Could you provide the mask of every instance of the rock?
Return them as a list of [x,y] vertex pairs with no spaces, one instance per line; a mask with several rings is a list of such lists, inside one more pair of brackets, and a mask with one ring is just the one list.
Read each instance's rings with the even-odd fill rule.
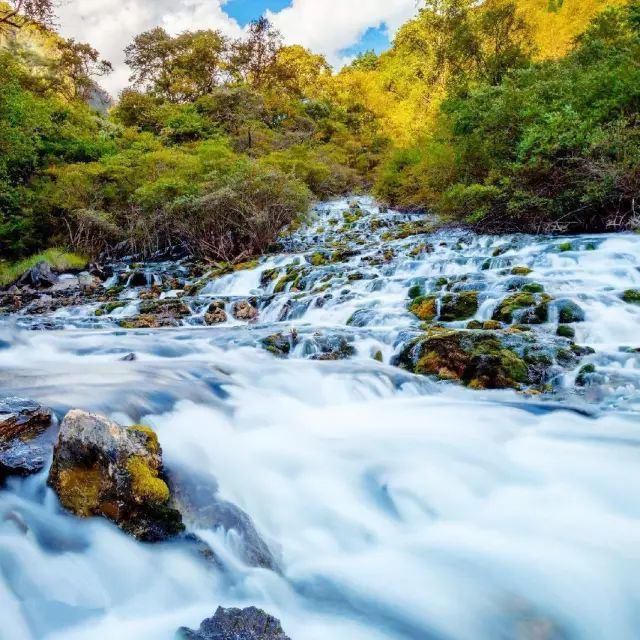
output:
[[520,353],[504,339],[501,333],[475,330],[450,330],[439,327],[429,331],[423,336],[409,342],[393,360],[394,364],[423,375],[435,375],[444,380],[457,380],[473,388],[518,388],[529,381],[528,368]]
[[168,474],[168,482],[171,492],[171,505],[183,514],[183,520],[189,528],[217,530],[221,529],[227,533],[232,533],[238,554],[248,566],[260,567],[272,570],[278,570],[277,563],[269,548],[257,531],[251,518],[237,506],[221,498],[218,493],[218,485],[213,477],[203,474],[196,474],[185,469],[172,467]]
[[112,521],[129,534],[141,540],[152,542],[168,539],[182,532],[184,528],[181,514],[170,506],[170,490],[164,479],[161,450],[156,434],[147,426],[122,427],[104,417],[79,410],[72,410],[64,417],[54,450],[53,462],[49,474],[48,483],[56,491],[63,507],[81,517],[102,516]]
[[565,299],[555,301],[554,306],[558,312],[558,319],[561,324],[567,324],[581,322],[585,321],[585,314],[582,308],[576,303],[571,300]]
[[223,323],[227,321],[227,315],[225,311],[225,302],[222,300],[216,300],[210,304],[205,315],[205,323],[208,325],[213,325]]
[[500,322],[509,323],[516,321],[522,324],[540,324],[546,322],[548,318],[548,304],[551,298],[545,294],[538,294],[524,292],[512,294],[506,297],[501,301],[495,310],[492,319]]
[[144,300],[140,305],[140,315],[155,315],[164,318],[171,318],[175,319],[187,317],[192,314],[190,308],[178,298],[167,298],[160,300]]
[[138,360],[137,359],[137,357],[135,353],[132,352],[119,359],[121,360],[120,361],[130,362]]
[[135,270],[130,275],[127,280],[127,286],[134,288],[141,287],[146,287],[149,283],[149,279],[147,275],[144,271],[139,270]]
[[634,289],[629,289],[624,291],[621,295],[621,299],[625,302],[629,304],[640,304],[640,290]]
[[232,309],[232,313],[234,318],[238,320],[248,321],[252,321],[257,319],[259,314],[257,309],[246,300],[242,300],[234,303]]
[[0,401],[0,482],[10,475],[26,476],[41,471],[49,459],[51,448],[50,442],[44,442],[40,436],[52,425],[52,415],[51,411],[35,402],[15,397],[11,397]]
[[557,336],[573,340],[575,337],[575,330],[571,327],[564,325],[559,325],[556,332]]
[[6,442],[15,438],[23,439],[37,435],[50,426],[52,417],[51,411],[35,402],[16,397],[9,397],[0,401],[0,442]]
[[312,354],[310,359],[320,361],[334,361],[346,359],[356,354],[355,348],[351,345],[345,337],[341,336],[321,336],[319,335],[315,337],[315,345],[318,351]]
[[286,357],[290,353],[292,346],[292,341],[295,345],[295,338],[292,339],[290,336],[286,336],[282,333],[277,333],[266,337],[261,342],[262,346],[268,351],[273,354],[280,357]]
[[531,268],[524,266],[517,266],[511,269],[511,274],[517,276],[525,276],[529,275],[533,271]]
[[471,317],[477,313],[478,309],[478,291],[469,291],[457,294],[448,294],[443,297],[440,304],[440,309],[439,320],[446,322],[461,320]]
[[437,298],[434,296],[418,296],[408,305],[408,310],[419,319],[426,322],[430,322],[436,318],[438,312],[437,307]]
[[283,630],[279,620],[255,607],[251,607],[243,609],[218,607],[214,616],[203,621],[197,631],[184,628],[179,629],[177,638],[184,640],[290,640]]
[[100,280],[94,276],[87,272],[80,272],[77,277],[80,288],[83,292],[90,292],[96,289],[100,284]]
[[179,321],[174,318],[161,317],[147,314],[143,314],[132,318],[124,319],[119,321],[119,326],[125,329],[140,329],[151,328],[174,327],[180,326]]
[[53,287],[58,281],[58,277],[51,269],[50,265],[45,261],[39,262],[25,273],[18,281],[18,286],[31,286],[37,289]]

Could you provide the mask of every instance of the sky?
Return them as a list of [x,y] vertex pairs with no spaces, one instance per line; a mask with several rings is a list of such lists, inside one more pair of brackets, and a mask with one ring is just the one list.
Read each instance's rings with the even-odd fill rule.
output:
[[172,34],[191,29],[217,28],[230,37],[240,37],[248,22],[263,15],[267,16],[281,32],[287,44],[301,44],[325,56],[336,69],[347,63],[360,52],[373,49],[379,52],[386,48],[399,26],[417,12],[416,0],[61,0],[58,9],[60,30],[64,36],[90,43],[114,64],[114,73],[100,83],[114,96],[127,84],[129,71],[124,62],[123,49],[137,34],[156,26],[162,26]]

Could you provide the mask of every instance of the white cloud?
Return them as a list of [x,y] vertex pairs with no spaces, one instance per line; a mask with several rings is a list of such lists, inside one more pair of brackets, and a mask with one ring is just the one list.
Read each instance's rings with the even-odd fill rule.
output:
[[293,0],[292,5],[274,14],[269,11],[268,16],[283,34],[288,43],[298,43],[326,56],[333,65],[340,66],[345,60],[340,51],[356,44],[369,28],[385,27],[392,38],[399,26],[415,14],[417,9],[416,0]]
[[[123,51],[136,34],[160,25],[173,34],[187,29],[216,28],[236,38],[243,32],[239,24],[224,12],[224,0],[65,0],[58,10],[62,35],[90,43],[114,64],[115,72],[103,81],[103,85],[114,95],[127,84],[129,71],[125,64]],[[325,55],[334,66],[344,63],[339,51],[357,43],[368,28],[386,25],[391,34],[416,11],[416,0],[293,0],[292,5],[276,13],[268,12],[268,16],[280,30],[288,43],[298,43]]]

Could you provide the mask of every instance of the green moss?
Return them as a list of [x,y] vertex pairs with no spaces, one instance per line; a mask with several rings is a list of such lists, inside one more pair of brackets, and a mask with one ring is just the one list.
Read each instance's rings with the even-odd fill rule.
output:
[[524,266],[519,266],[512,268],[511,273],[513,275],[521,276],[525,276],[529,275],[533,271],[531,268]]
[[437,305],[436,298],[432,296],[419,296],[412,301],[408,306],[408,310],[418,318],[423,321],[431,321],[437,316]]
[[327,264],[329,260],[323,253],[319,252],[315,252],[310,258],[310,263],[314,266],[319,267],[317,266],[322,266]]
[[640,304],[640,290],[634,289],[628,289],[622,293],[621,297],[624,302],[631,304]]
[[410,287],[408,293],[408,297],[413,300],[424,295],[424,289],[422,285],[417,284]]
[[469,291],[456,294],[451,294],[445,295],[442,299],[439,319],[446,322],[466,319],[474,315],[478,310],[478,291]]
[[147,448],[152,454],[156,455],[160,453],[160,444],[156,433],[151,427],[144,425],[135,425],[128,427],[128,431],[143,434],[146,438],[146,444]]
[[557,329],[556,334],[560,337],[571,339],[575,338],[575,330],[571,327],[564,325],[559,325]]
[[169,500],[170,494],[168,486],[163,480],[158,477],[158,471],[152,468],[144,457],[138,456],[132,456],[127,462],[127,470],[131,479],[131,488],[136,500],[143,503],[148,500],[154,503],[165,503]]
[[531,293],[540,293],[544,292],[544,288],[542,284],[533,282],[535,283],[529,283],[524,285],[521,289],[522,292]]
[[102,476],[99,466],[88,468],[73,467],[61,470],[58,475],[57,488],[61,503],[64,507],[81,517],[88,517],[95,514],[98,510],[102,485]]
[[558,246],[558,250],[561,252],[567,252],[572,250],[572,243],[567,241],[562,243]]

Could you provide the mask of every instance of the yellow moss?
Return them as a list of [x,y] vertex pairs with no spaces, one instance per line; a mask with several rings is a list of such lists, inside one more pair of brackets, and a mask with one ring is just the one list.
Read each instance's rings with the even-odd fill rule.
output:
[[157,435],[153,429],[145,425],[134,425],[128,428],[129,431],[136,432],[144,434],[147,438],[147,446],[149,450],[152,454],[156,454],[160,451],[160,447],[159,442]]
[[150,467],[148,463],[143,457],[137,456],[132,456],[127,463],[127,469],[131,477],[131,483],[134,496],[138,501],[149,500],[159,503],[163,503],[167,502],[170,496],[169,488],[163,480],[159,478],[157,470]]
[[88,517],[94,514],[99,505],[99,498],[102,482],[102,475],[99,467],[95,466],[89,469],[75,467],[60,471],[58,484],[60,500],[63,506],[81,517]]
[[430,321],[434,319],[437,314],[437,306],[436,299],[432,297],[426,297],[422,296],[415,299],[409,306],[409,311],[422,321]]

